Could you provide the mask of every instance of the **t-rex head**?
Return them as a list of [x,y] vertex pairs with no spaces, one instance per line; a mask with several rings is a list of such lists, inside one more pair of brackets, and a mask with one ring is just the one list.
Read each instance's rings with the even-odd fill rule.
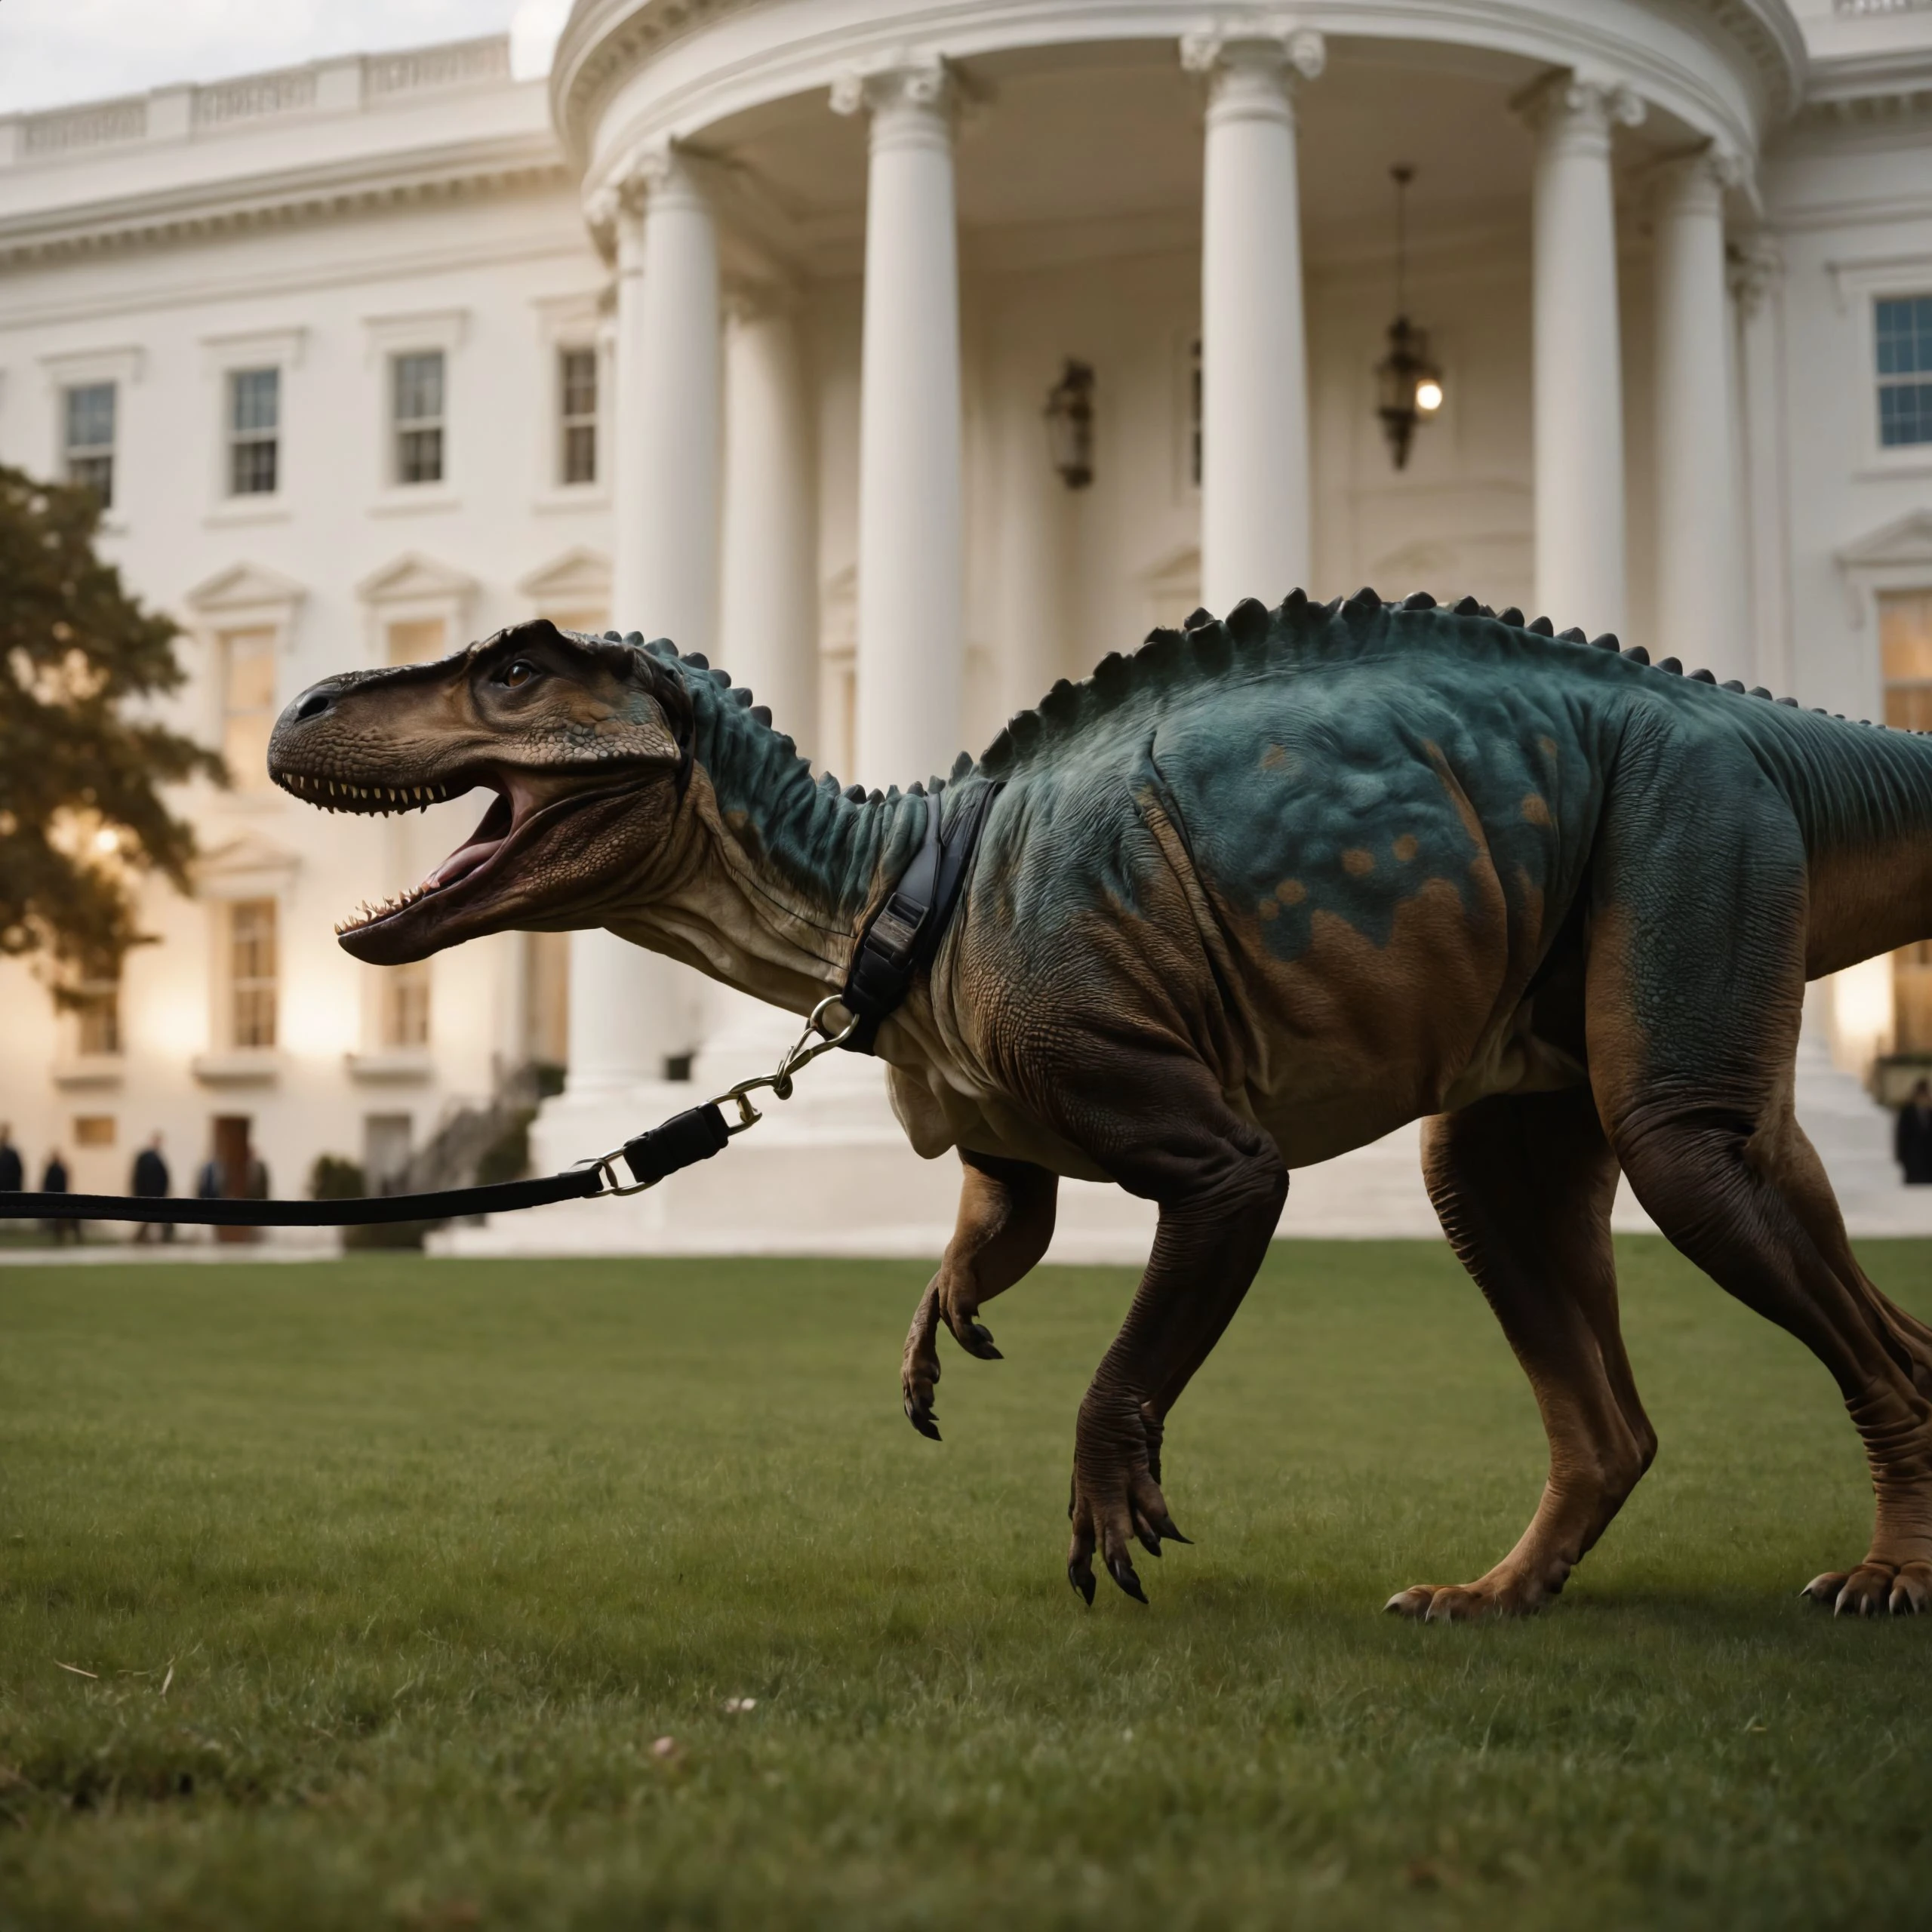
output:
[[342,674],[313,685],[282,712],[269,746],[269,775],[285,790],[326,809],[383,814],[420,808],[481,786],[497,796],[471,837],[402,897],[337,928],[341,944],[356,958],[378,964],[403,964],[495,930],[594,927],[648,882],[652,856],[666,845],[690,772],[693,712],[688,691],[675,673],[633,641],[568,634],[540,620],[512,627],[436,663]]

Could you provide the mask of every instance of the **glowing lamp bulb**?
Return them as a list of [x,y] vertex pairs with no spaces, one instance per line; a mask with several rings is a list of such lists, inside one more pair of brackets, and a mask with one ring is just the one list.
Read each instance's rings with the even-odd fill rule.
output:
[[112,828],[103,828],[96,833],[93,841],[94,851],[103,856],[111,855],[118,849],[118,835]]
[[1416,408],[1423,414],[1432,414],[1439,409],[1444,400],[1444,391],[1439,381],[1426,377],[1417,383],[1414,393]]

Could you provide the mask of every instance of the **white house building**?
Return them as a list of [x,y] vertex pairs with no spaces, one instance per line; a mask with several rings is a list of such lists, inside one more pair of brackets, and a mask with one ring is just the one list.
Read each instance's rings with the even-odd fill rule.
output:
[[[1,968],[0,1111],[32,1158],[61,1146],[82,1187],[121,1186],[134,1146],[161,1130],[177,1171],[245,1141],[290,1192],[323,1152],[393,1176],[446,1117],[535,1063],[568,1066],[537,1129],[538,1158],[555,1164],[609,1147],[710,1080],[755,1071],[787,1024],[603,935],[500,937],[387,973],[349,961],[329,937],[347,906],[417,878],[468,828],[466,804],[397,826],[318,817],[265,786],[260,751],[279,706],[328,671],[428,657],[527,614],[666,634],[728,666],[826,767],[872,785],[922,777],[989,739],[1007,712],[1198,604],[1375,588],[1519,605],[1852,715],[1932,724],[1932,9],[1909,0],[1338,0],[1272,9],[1135,0],[577,0],[546,85],[512,79],[499,39],[365,57],[0,119],[0,461],[95,482],[110,499],[106,546],[134,587],[189,632],[177,721],[228,750],[238,783],[186,798],[203,846],[193,899],[148,892],[149,946],[68,1017],[24,968]],[[903,1148],[870,1064],[835,1055],[785,1119],[672,1189],[461,1235],[464,1244],[931,1247],[949,1222],[953,1174]],[[1804,1110],[1867,1225],[1894,1225],[1880,1114],[1852,1078],[1888,1052],[1932,1052],[1932,957],[1842,974],[1816,1002]],[[1375,1230],[1426,1216],[1406,1150],[1298,1178],[1284,1226]],[[1436,386],[1397,465],[1384,363],[1400,305]],[[1139,1219],[1074,1189],[1065,1253],[1131,1247]],[[1405,260],[1398,263],[1396,169],[1407,170]]]

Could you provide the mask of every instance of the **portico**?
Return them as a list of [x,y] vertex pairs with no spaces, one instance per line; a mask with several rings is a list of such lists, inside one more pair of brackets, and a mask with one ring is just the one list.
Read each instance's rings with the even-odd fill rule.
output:
[[[1192,607],[1375,587],[1512,603],[1756,682],[1744,547],[1728,482],[1738,439],[1726,219],[1749,228],[1752,157],[1792,85],[1780,9],[1734,20],[1729,42],[1608,4],[1583,44],[1563,11],[1523,1],[1478,42],[1446,11],[1418,5],[1407,20],[1060,5],[1025,20],[949,12],[945,32],[814,33],[811,0],[771,0],[672,29],[654,0],[580,5],[552,77],[555,112],[584,170],[586,211],[617,269],[614,622],[712,652],[826,768],[870,786],[925,780],[989,737],[1006,711]],[[668,1062],[696,1052],[704,1072],[784,1025],[600,934],[574,939],[571,1085],[538,1135],[580,1152],[592,1115],[629,1132]],[[1394,300],[1389,167],[1416,168],[1411,308],[1438,344],[1448,400],[1398,474],[1375,432],[1371,374]],[[1095,480],[1075,492],[1053,474],[1040,412],[1067,358],[1095,369]],[[890,1135],[875,1067],[846,1064],[837,1106]],[[936,1174],[934,1211],[949,1215],[950,1174]]]

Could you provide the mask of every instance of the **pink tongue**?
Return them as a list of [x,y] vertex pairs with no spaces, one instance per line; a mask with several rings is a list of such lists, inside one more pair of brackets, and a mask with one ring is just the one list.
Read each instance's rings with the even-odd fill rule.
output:
[[440,890],[478,869],[499,849],[501,840],[491,840],[462,847],[446,857],[423,881],[423,891]]

